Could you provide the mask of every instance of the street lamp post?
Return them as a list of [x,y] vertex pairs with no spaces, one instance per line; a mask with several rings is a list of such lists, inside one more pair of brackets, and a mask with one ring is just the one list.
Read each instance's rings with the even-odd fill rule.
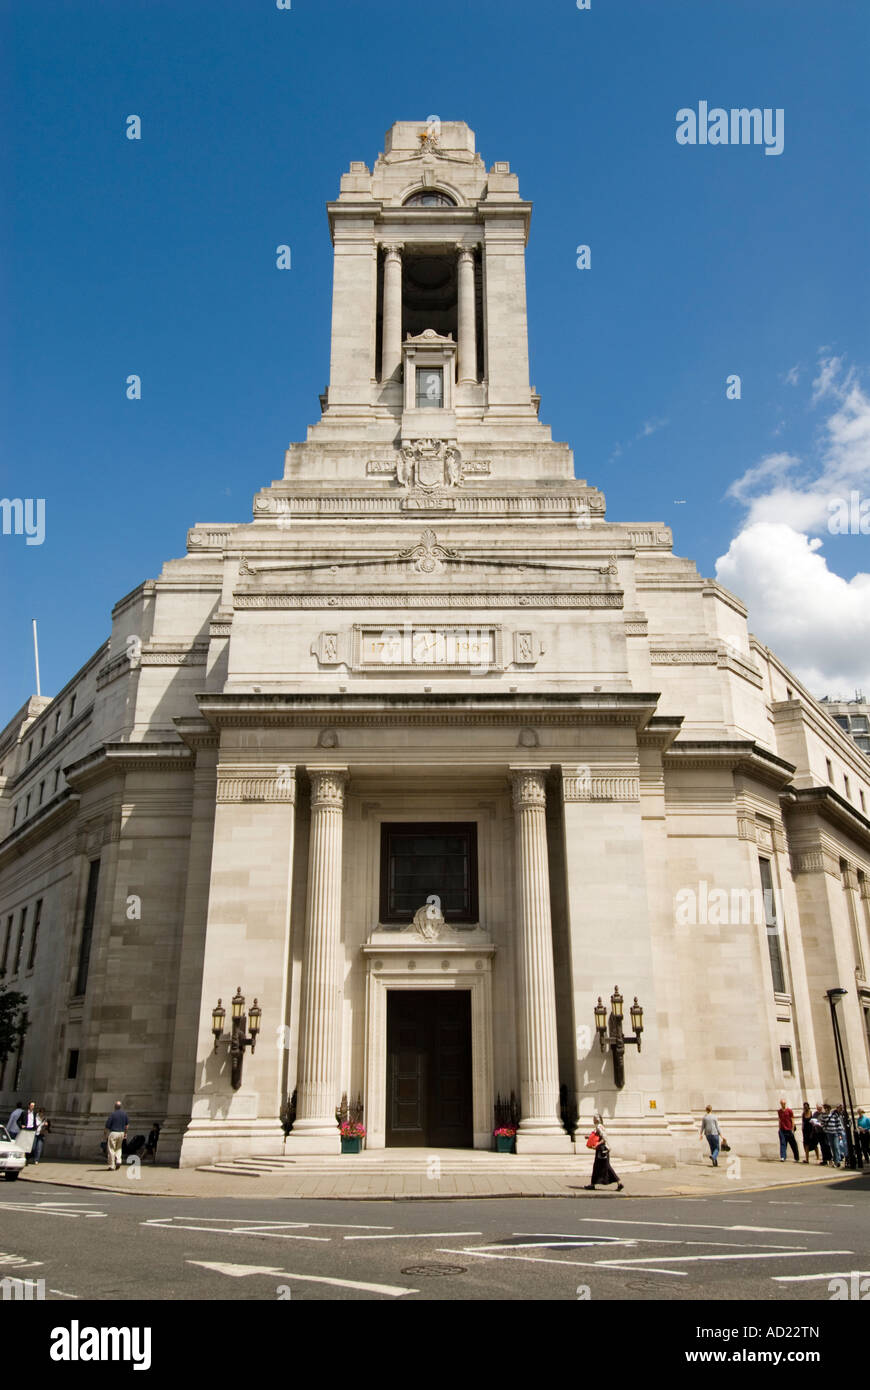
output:
[[[232,1029],[229,1050],[231,1065],[231,1082],[233,1090],[237,1090],[241,1087],[245,1049],[250,1046],[253,1055],[255,1048],[256,1040],[260,1030],[262,1011],[255,998],[247,1016],[245,1012],[245,999],[239,986],[231,1002],[232,1010],[231,1025]],[[216,1053],[222,1035],[226,1012],[219,998],[217,1005],[212,1011],[212,1029],[215,1040],[214,1049]],[[246,1032],[250,1024],[250,1035]]]
[[847,1150],[846,1163],[849,1168],[863,1169],[863,1164],[860,1145],[857,1136],[851,1092],[836,1007],[840,999],[849,992],[840,986],[826,991],[830,1007],[841,1095],[846,1121]]
[[631,1024],[634,1029],[634,1035],[625,1037],[623,1032],[624,1000],[616,985],[610,1000],[611,1008],[609,1022],[606,1008],[599,995],[594,1013],[601,1051],[612,1051],[614,1082],[617,1089],[622,1089],[625,1083],[624,1058],[626,1045],[635,1045],[640,1053],[643,1028],[643,1012],[636,995],[630,1009]]

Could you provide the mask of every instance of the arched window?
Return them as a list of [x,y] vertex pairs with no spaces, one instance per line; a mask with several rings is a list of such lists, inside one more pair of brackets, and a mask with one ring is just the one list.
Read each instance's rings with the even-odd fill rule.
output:
[[436,190],[425,189],[412,193],[406,200],[403,206],[439,206],[443,207],[456,206],[455,200],[447,194]]

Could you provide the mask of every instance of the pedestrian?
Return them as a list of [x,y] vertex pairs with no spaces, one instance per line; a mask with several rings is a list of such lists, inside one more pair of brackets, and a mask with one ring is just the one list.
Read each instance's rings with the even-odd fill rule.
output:
[[6,1127],[11,1139],[15,1140],[21,1127],[21,1121],[25,1112],[24,1102],[19,1100],[11,1113]]
[[38,1165],[42,1155],[45,1141],[45,1137],[49,1132],[51,1127],[49,1119],[44,1108],[37,1110],[37,1127],[33,1150],[34,1156],[34,1165]]
[[705,1113],[701,1120],[700,1135],[708,1141],[713,1167],[718,1166],[718,1159],[721,1143],[721,1138],[717,1119],[710,1104],[705,1107]]
[[794,1111],[786,1105],[785,1099],[781,1098],[779,1104],[778,1116],[780,1153],[780,1161],[785,1163],[787,1148],[791,1150],[795,1163],[800,1161],[795,1135]]
[[38,1125],[35,1102],[31,1099],[26,1110],[19,1120],[19,1133],[17,1137],[17,1143],[24,1149],[26,1156],[26,1164],[30,1165],[33,1161],[33,1148],[36,1138]]
[[595,1113],[593,1117],[593,1130],[588,1139],[598,1136],[598,1143],[594,1145],[594,1160],[590,1184],[586,1185],[585,1190],[595,1190],[597,1184],[608,1185],[615,1183],[618,1191],[622,1191],[624,1186],[610,1164],[610,1155],[606,1132],[603,1126],[601,1114]]
[[805,1155],[804,1162],[808,1164],[810,1160],[810,1154],[815,1152],[817,1165],[822,1162],[819,1143],[820,1133],[820,1127],[813,1117],[812,1108],[807,1100],[804,1100],[801,1120],[802,1128],[802,1142]]
[[152,1162],[156,1162],[156,1152],[160,1134],[161,1127],[159,1123],[155,1121],[147,1137],[143,1158],[150,1155]]
[[870,1162],[870,1118],[865,1114],[864,1110],[859,1108],[857,1115],[856,1126],[862,1159],[866,1162]]
[[838,1168],[841,1166],[842,1156],[840,1142],[840,1134],[842,1126],[838,1112],[831,1107],[829,1103],[824,1102],[822,1122],[833,1165]]
[[813,1121],[818,1126],[819,1142],[819,1147],[822,1157],[822,1166],[827,1166],[832,1160],[831,1150],[825,1123],[825,1111],[823,1103],[819,1101],[813,1114]]
[[121,1100],[116,1100],[113,1111],[107,1118],[105,1126],[107,1163],[110,1171],[114,1171],[122,1167],[122,1148],[129,1122],[127,1114],[123,1108]]

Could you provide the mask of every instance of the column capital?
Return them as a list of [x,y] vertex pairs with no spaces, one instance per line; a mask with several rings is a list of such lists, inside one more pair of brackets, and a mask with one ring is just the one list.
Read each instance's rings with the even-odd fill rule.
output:
[[346,787],[348,780],[348,767],[328,766],[306,768],[311,784],[311,809],[327,808],[343,810]]
[[385,259],[400,261],[402,253],[404,249],[404,243],[400,242],[393,242],[389,243],[382,243],[382,248],[385,254]]
[[455,249],[458,255],[460,262],[465,261],[474,261],[475,246],[470,246],[458,241],[455,245]]
[[513,805],[515,810],[531,807],[545,808],[546,803],[546,786],[547,768],[516,767],[512,766],[510,772]]

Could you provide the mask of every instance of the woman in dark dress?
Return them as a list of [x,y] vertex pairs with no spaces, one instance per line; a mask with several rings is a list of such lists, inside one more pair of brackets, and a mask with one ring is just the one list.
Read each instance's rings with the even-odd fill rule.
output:
[[585,1190],[595,1190],[597,1184],[608,1185],[616,1183],[618,1191],[622,1191],[624,1186],[610,1164],[609,1149],[607,1138],[600,1114],[596,1113],[593,1118],[594,1124],[593,1132],[599,1136],[600,1142],[594,1151],[594,1160],[591,1181]]
[[804,1162],[809,1163],[811,1153],[815,1151],[817,1155],[817,1162],[822,1163],[821,1154],[819,1150],[819,1140],[820,1130],[818,1125],[814,1122],[812,1109],[809,1102],[804,1100],[801,1120],[802,1128],[802,1142],[805,1155]]

